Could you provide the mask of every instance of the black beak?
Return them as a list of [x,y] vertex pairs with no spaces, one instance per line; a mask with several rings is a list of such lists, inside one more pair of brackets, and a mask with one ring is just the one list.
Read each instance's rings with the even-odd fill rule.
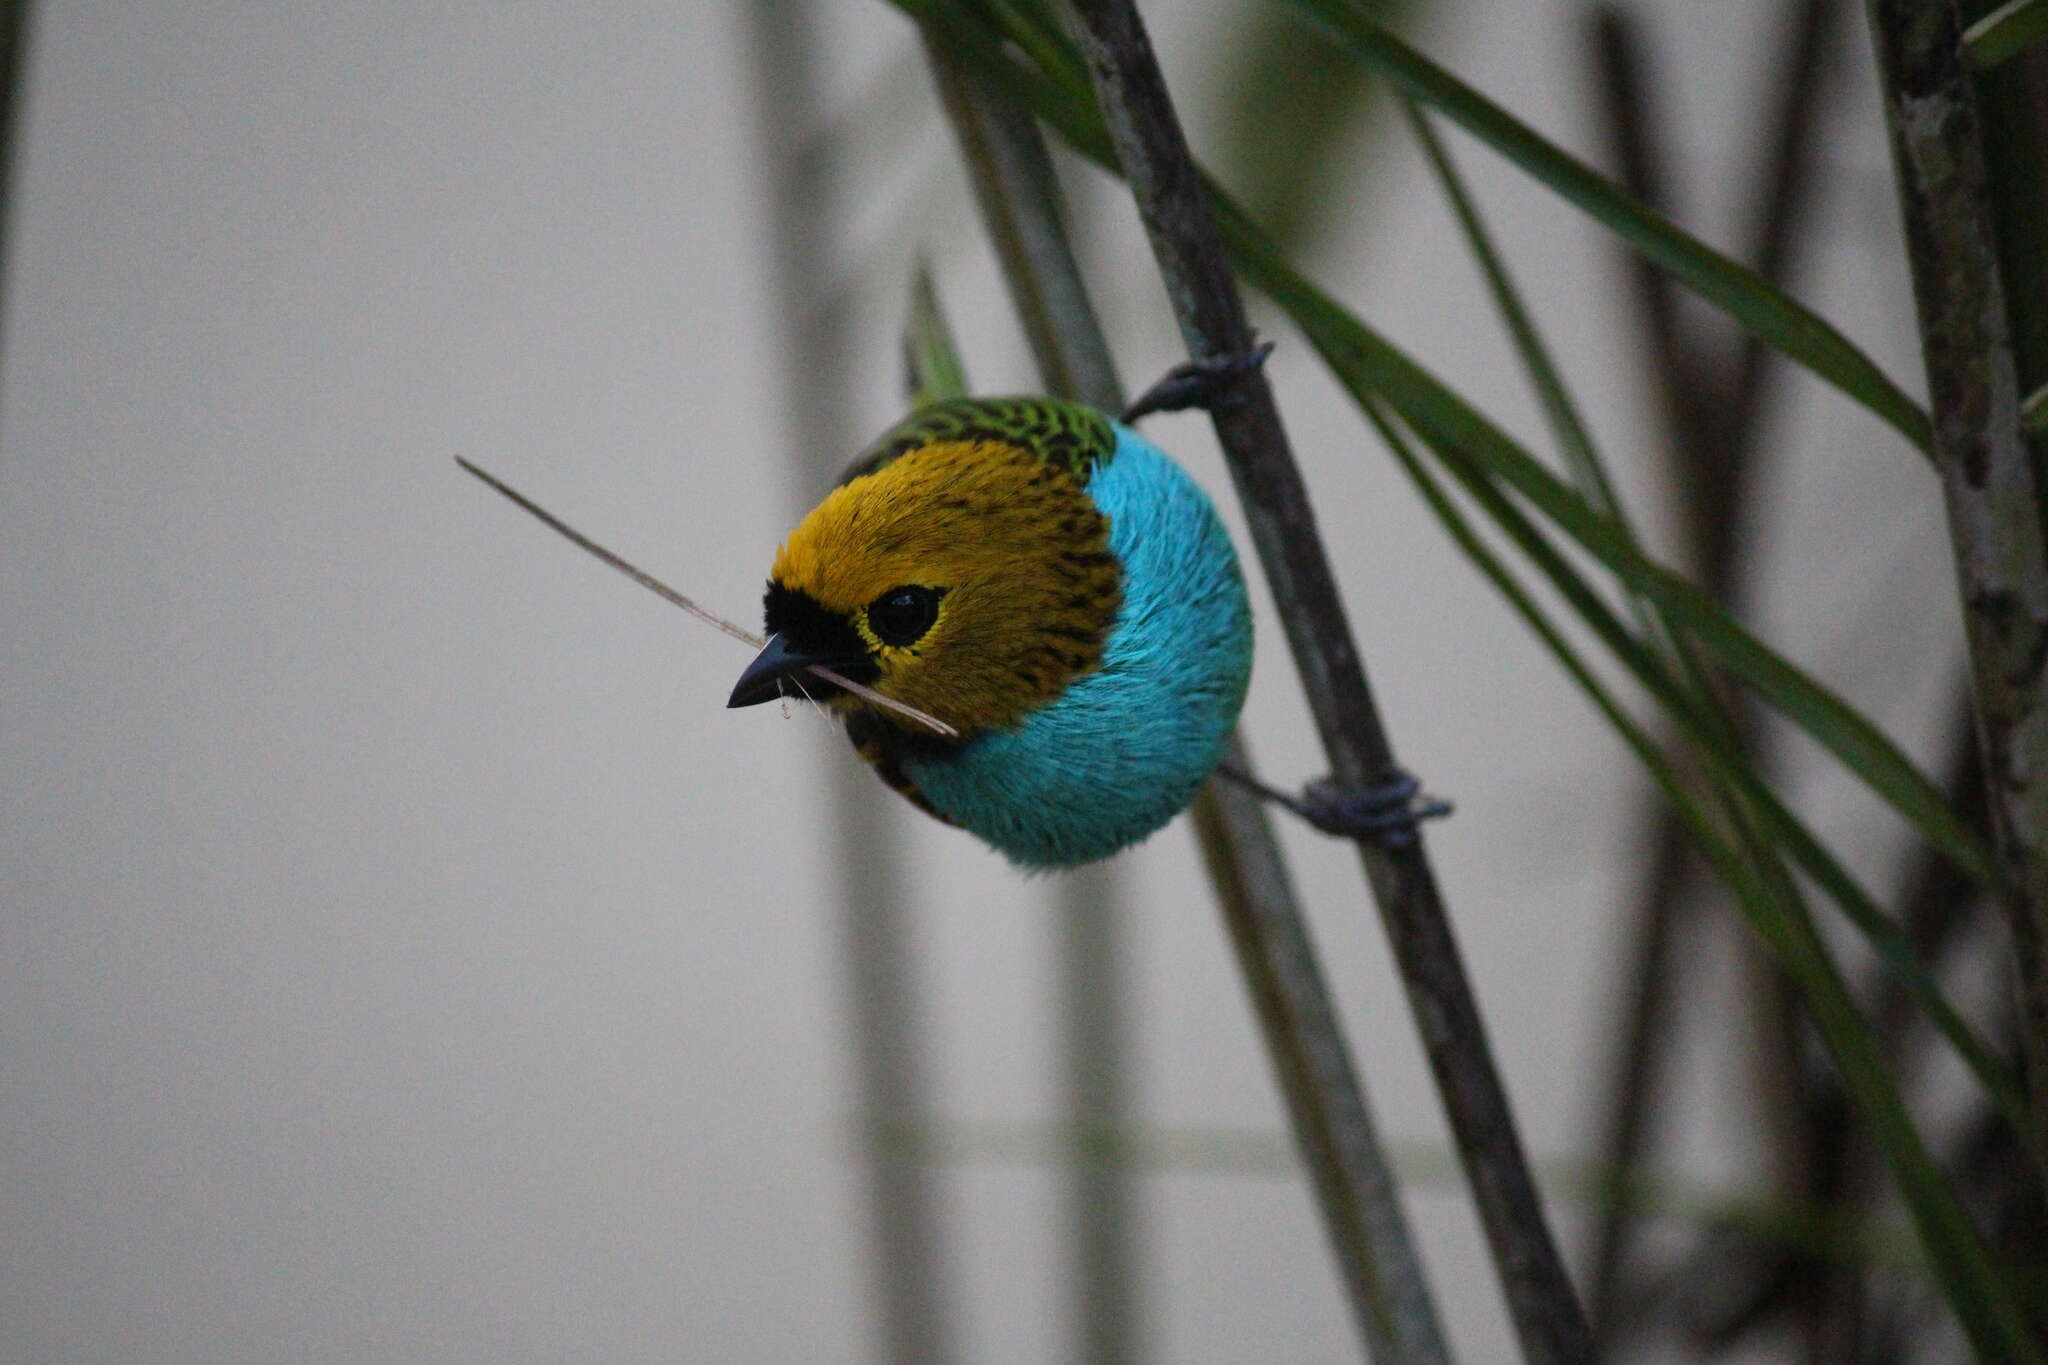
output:
[[[781,634],[770,638],[760,653],[741,674],[728,701],[728,708],[751,706],[784,696],[783,679],[815,664],[838,669],[858,666],[867,661],[810,655],[789,647]],[[806,692],[819,697],[839,690],[820,680],[807,685],[801,684]]]

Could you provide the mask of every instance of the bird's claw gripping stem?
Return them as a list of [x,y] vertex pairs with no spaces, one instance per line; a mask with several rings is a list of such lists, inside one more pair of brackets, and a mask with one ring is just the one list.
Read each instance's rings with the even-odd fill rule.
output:
[[1306,784],[1297,811],[1310,823],[1327,834],[1368,838],[1392,850],[1415,845],[1421,821],[1446,817],[1454,810],[1450,802],[1421,795],[1418,779],[1398,768],[1391,768],[1372,784],[1346,788],[1331,778],[1320,778]]
[[1274,788],[1236,767],[1223,765],[1218,772],[1263,797],[1283,806],[1322,832],[1338,837],[1367,839],[1391,851],[1415,846],[1421,821],[1446,817],[1454,811],[1451,802],[1421,795],[1419,781],[1398,767],[1387,769],[1377,780],[1362,786],[1347,787],[1326,776],[1308,783],[1299,798]]
[[1272,342],[1256,344],[1249,351],[1188,361],[1174,367],[1126,409],[1120,420],[1128,424],[1152,413],[1179,411],[1196,408],[1213,412],[1241,405],[1245,400],[1238,387],[1246,377],[1260,370],[1273,348]]

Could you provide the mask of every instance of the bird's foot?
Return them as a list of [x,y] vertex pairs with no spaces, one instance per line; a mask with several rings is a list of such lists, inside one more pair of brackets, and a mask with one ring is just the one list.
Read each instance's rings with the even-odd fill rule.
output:
[[1450,802],[1422,795],[1418,780],[1398,767],[1390,768],[1370,784],[1346,787],[1328,776],[1308,783],[1299,798],[1271,787],[1247,773],[1225,764],[1218,772],[1266,799],[1283,806],[1319,830],[1332,836],[1369,840],[1391,850],[1412,847],[1417,841],[1420,822],[1447,816],[1454,810]]
[[1241,405],[1246,399],[1239,389],[1242,381],[1259,370],[1273,349],[1273,342],[1255,344],[1249,351],[1188,361],[1174,367],[1126,409],[1120,420],[1131,424],[1149,414],[1197,408],[1212,412]]
[[1326,833],[1345,837],[1368,838],[1391,850],[1415,845],[1421,821],[1443,818],[1452,813],[1452,803],[1422,794],[1418,780],[1400,768],[1390,768],[1371,784],[1347,788],[1332,778],[1319,778],[1307,784],[1300,799],[1299,813],[1310,823]]

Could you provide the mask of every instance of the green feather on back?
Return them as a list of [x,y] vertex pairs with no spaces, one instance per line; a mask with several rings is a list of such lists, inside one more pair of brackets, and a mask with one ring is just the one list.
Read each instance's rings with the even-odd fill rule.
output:
[[1085,485],[1093,470],[1110,459],[1116,447],[1116,434],[1110,420],[1091,407],[1043,397],[950,398],[922,407],[888,430],[852,463],[838,481],[842,484],[877,471],[902,454],[931,444],[985,440],[998,441],[1024,449],[1067,470],[1077,481]]

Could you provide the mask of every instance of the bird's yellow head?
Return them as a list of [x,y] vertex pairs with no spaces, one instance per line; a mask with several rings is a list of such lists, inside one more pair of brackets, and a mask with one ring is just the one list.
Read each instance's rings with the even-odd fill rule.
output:
[[792,532],[774,562],[764,603],[771,642],[734,690],[733,705],[830,690],[833,707],[857,710],[868,703],[821,684],[803,670],[819,664],[955,727],[963,735],[1012,726],[1096,666],[1121,601],[1121,569],[1108,547],[1109,523],[1070,470],[1007,441],[937,440],[906,452],[833,490]]

